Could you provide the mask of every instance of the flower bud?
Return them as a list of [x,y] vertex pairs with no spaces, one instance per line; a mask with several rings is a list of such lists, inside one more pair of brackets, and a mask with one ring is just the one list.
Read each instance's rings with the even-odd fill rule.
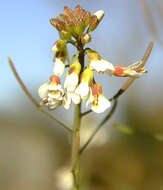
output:
[[92,15],[94,16],[91,16],[89,30],[88,28],[88,32],[91,32],[95,30],[102,19],[104,15],[104,11],[102,10],[100,10],[96,12]]
[[54,44],[52,48],[52,52],[56,52],[65,50],[66,48],[66,42],[64,40],[60,39],[58,40],[54,43]]
[[81,40],[83,45],[85,45],[85,44],[90,42],[91,40],[91,35],[87,33],[86,33],[82,35]]
[[103,19],[104,15],[104,11],[102,10],[100,10],[96,12],[95,11],[94,15],[97,16],[98,22],[99,22]]
[[66,28],[65,23],[57,19],[53,18],[49,20],[51,21],[50,22],[58,31],[62,31],[62,30],[66,31]]
[[71,33],[67,31],[64,31],[64,30],[60,32],[60,35],[63,40],[71,40]]

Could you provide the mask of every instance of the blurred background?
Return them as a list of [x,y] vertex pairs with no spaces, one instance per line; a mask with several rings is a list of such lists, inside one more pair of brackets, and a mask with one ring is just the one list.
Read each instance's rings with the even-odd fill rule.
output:
[[[7,190],[67,190],[71,189],[71,175],[67,172],[69,171],[71,151],[70,140],[69,134],[65,131],[56,123],[48,118],[37,110],[29,100],[20,87],[13,75],[7,61],[7,56],[10,56],[14,62],[18,72],[31,93],[39,101],[37,91],[40,85],[48,80],[52,73],[53,61],[52,63],[53,55],[51,51],[52,44],[58,39],[58,32],[49,24],[49,19],[62,12],[65,5],[74,8],[78,4],[92,13],[100,9],[105,10],[105,16],[96,31],[92,33],[92,41],[88,46],[98,51],[100,55],[111,62],[116,65],[128,65],[141,59],[145,52],[149,42],[154,39],[155,44],[151,55],[147,63],[148,73],[139,79],[137,79],[124,95],[120,97],[118,107],[112,119],[104,127],[91,145],[83,155],[81,161],[82,174],[81,178],[82,182],[82,189],[104,190],[163,190],[163,87],[162,83],[163,79],[162,73],[163,69],[163,0],[108,0],[92,0],[87,1],[81,0],[24,0],[20,1],[16,0],[12,1],[0,1],[0,79],[1,83],[0,104],[0,189]],[[113,96],[122,85],[126,79],[111,77],[100,75],[97,80],[104,85],[104,94],[108,97]],[[95,127],[106,114],[99,114],[91,113],[82,122],[82,143],[87,139]],[[62,107],[52,112],[56,117],[71,126],[73,119],[73,106],[70,111],[65,111]],[[122,131],[115,128],[115,124],[127,128],[128,132],[122,133]],[[70,47],[70,55],[74,49]]]

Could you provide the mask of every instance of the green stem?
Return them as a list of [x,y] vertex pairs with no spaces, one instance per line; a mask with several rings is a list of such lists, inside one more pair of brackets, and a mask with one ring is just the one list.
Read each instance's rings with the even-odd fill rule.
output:
[[74,185],[73,190],[79,190],[79,185],[80,177],[79,173],[80,175],[80,156],[79,152],[80,146],[80,131],[81,115],[81,104],[77,104],[79,105],[75,105],[74,122],[73,127],[72,144],[72,172],[74,181]]
[[[72,143],[72,171],[74,183],[73,190],[79,190],[80,188],[80,152],[79,154],[80,148],[80,133],[81,115],[81,103],[77,105],[75,105],[74,121],[73,126]],[[81,65],[81,72],[83,71],[84,65],[84,55],[83,44],[82,44],[80,39],[77,43],[77,48],[79,52],[79,54],[78,59]]]

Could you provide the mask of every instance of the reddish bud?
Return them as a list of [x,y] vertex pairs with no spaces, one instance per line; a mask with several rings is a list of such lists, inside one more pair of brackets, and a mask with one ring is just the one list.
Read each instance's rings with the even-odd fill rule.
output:
[[57,84],[57,85],[60,84],[60,80],[58,76],[53,75],[51,76],[50,77],[50,81]]

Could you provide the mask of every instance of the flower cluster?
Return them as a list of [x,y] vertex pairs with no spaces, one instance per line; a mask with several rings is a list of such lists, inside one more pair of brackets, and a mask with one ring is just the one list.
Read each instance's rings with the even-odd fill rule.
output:
[[[141,61],[133,64],[127,67],[121,66],[115,66],[111,63],[100,56],[99,53],[89,48],[84,48],[85,44],[89,43],[91,41],[91,37],[90,33],[95,30],[105,14],[101,9],[92,15],[88,12],[83,9],[78,5],[74,11],[67,7],[64,7],[64,13],[50,20],[51,24],[59,31],[60,39],[55,42],[52,47],[52,51],[55,53],[53,61],[54,61],[53,74],[50,78],[50,82],[45,83],[39,88],[38,92],[41,99],[41,105],[44,105],[51,109],[54,109],[59,106],[63,104],[65,109],[69,109],[72,103],[75,104],[80,104],[82,100],[86,102],[86,106],[90,106],[93,111],[97,113],[103,112],[111,106],[111,102],[103,95],[102,90],[102,85],[96,82],[94,76],[94,72],[101,73],[105,73],[116,76],[121,77],[139,77],[146,72],[145,68],[141,66]],[[67,49],[67,44],[70,43],[76,47],[78,51],[74,55],[70,62],[69,59]],[[63,74],[66,68],[67,67],[70,69],[66,72],[66,76],[63,87],[60,82],[60,78]],[[87,64],[81,61],[81,52],[83,56],[87,56],[88,60]],[[66,61],[69,63],[66,65]]]

